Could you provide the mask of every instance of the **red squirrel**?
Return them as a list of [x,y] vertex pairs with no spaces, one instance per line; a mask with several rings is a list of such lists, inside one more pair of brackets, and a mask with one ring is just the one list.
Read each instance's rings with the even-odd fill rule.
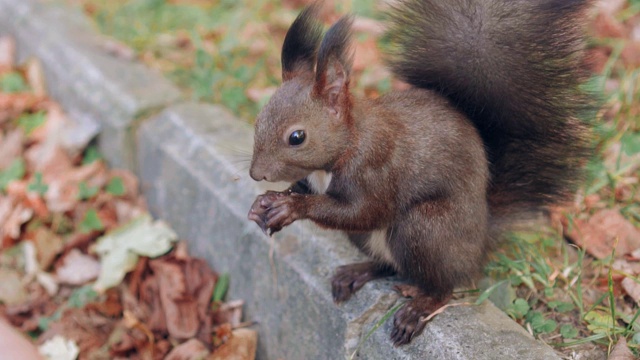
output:
[[413,296],[395,313],[391,338],[395,345],[407,344],[426,327],[424,318],[448,302],[455,287],[470,284],[482,271],[487,255],[514,222],[571,198],[580,180],[584,164],[590,152],[589,129],[581,119],[592,112],[590,96],[583,88],[588,75],[586,63],[584,25],[591,1],[584,0],[396,0],[387,9],[388,24],[385,36],[391,44],[385,58],[393,74],[410,85],[410,89],[393,91],[376,99],[357,99],[350,92],[350,77],[353,55],[350,45],[352,16],[343,16],[324,33],[317,17],[320,5],[316,3],[303,10],[288,30],[282,49],[282,84],[257,117],[250,175],[255,181],[286,181],[294,183],[286,192],[268,192],[257,197],[248,215],[266,232],[273,233],[297,220],[308,219],[323,227],[345,231],[353,244],[372,259],[368,262],[338,267],[331,283],[333,299],[339,303],[347,300],[369,280],[399,274],[411,283]]

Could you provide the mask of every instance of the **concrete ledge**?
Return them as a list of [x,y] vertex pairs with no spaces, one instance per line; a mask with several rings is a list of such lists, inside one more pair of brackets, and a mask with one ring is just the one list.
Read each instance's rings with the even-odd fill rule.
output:
[[[86,18],[68,8],[35,0],[0,0],[0,34],[13,34],[17,39],[21,59],[33,55],[41,59],[45,67],[51,95],[63,105],[87,136],[97,133],[101,150],[113,166],[136,168],[152,212],[168,221],[183,238],[188,239],[194,254],[208,259],[218,271],[232,273],[230,297],[246,299],[246,317],[259,322],[258,359],[341,359],[349,356],[376,322],[399,300],[390,281],[379,281],[368,284],[351,300],[342,306],[333,305],[330,293],[329,280],[336,266],[363,259],[339,233],[323,231],[309,223],[297,223],[271,239],[263,235],[254,224],[246,221],[246,213],[255,196],[265,190],[247,179],[248,155],[251,149],[252,129],[219,107],[189,103],[173,105],[181,96],[178,90],[159,75],[136,63],[113,57],[104,50],[104,38],[96,34]],[[448,309],[427,326],[425,333],[409,346],[394,349],[388,339],[391,323],[387,322],[364,343],[357,357],[368,359],[558,359],[550,348],[536,341],[519,326],[491,304],[480,306],[462,306]]]
[[164,78],[140,64],[116,57],[108,53],[106,45],[107,38],[98,34],[85,16],[74,9],[64,6],[36,0],[0,0],[0,33],[13,35],[17,41],[20,60],[34,55],[44,63],[49,92],[79,124],[83,132],[89,134],[100,131],[99,146],[102,154],[115,166],[133,169],[135,165],[133,129],[136,120],[178,100],[181,96],[180,91]]

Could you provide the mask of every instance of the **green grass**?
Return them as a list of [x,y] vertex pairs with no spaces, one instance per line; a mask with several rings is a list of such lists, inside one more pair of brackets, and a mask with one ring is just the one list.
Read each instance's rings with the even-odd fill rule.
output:
[[[249,100],[245,91],[252,87],[261,88],[278,85],[279,75],[275,70],[277,64],[272,57],[274,46],[269,33],[255,31],[246,33],[248,27],[265,12],[266,2],[225,0],[199,4],[175,4],[162,0],[142,0],[126,1],[118,0],[113,2],[87,1],[88,7],[94,7],[96,24],[101,31],[125,43],[153,66],[164,72],[196,100],[222,103],[239,115],[250,118],[258,112],[260,103]],[[251,49],[257,44],[268,50],[257,53]]]
[[[222,104],[238,115],[248,120],[252,120],[280,82],[280,47],[287,29],[299,10],[285,8],[278,2],[262,0],[179,1],[157,0],[117,0],[106,2],[99,0],[79,0],[85,10],[92,15],[100,31],[117,39],[131,48],[147,63],[163,72],[195,100]],[[352,7],[339,4],[335,8],[357,11],[362,14],[373,14],[371,2],[357,1]],[[381,88],[389,87],[383,80]]]
[[[590,259],[585,264],[585,252],[563,241],[562,237],[550,231],[546,234],[514,234],[494,257],[486,268],[486,272],[494,279],[506,279],[511,287],[498,292],[493,291],[490,298],[510,316],[534,335],[555,346],[560,350],[591,342],[609,347],[621,336],[627,338],[630,347],[637,352],[640,348],[640,323],[636,322],[639,312],[638,307],[630,305],[623,297],[614,292],[613,269],[612,265],[613,255],[604,261],[594,261]],[[596,286],[598,281],[604,278],[608,281],[605,289]],[[591,293],[588,300],[583,296],[585,287],[589,288]]]

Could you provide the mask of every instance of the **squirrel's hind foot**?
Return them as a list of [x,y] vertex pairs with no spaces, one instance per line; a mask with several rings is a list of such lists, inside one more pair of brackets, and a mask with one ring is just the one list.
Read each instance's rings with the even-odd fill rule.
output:
[[385,265],[381,265],[374,262],[366,262],[362,263],[358,263],[341,266],[337,268],[331,282],[332,286],[332,295],[335,302],[340,303],[346,301],[357,291],[364,286],[368,282],[380,278],[394,275],[395,271],[391,268]]
[[444,295],[434,296],[426,293],[418,287],[406,285],[403,285],[402,294],[410,293],[412,298],[408,301],[395,313],[392,333],[390,337],[396,347],[398,346],[410,343],[412,339],[421,334],[425,327],[427,322],[427,317],[446,304],[451,299],[452,293],[450,292]]

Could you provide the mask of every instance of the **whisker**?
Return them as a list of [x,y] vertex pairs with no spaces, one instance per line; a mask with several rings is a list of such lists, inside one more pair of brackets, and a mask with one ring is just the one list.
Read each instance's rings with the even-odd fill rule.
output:
[[252,157],[253,151],[244,147],[239,147],[229,146],[225,144],[223,144],[218,146],[222,147],[221,148],[230,152],[230,154],[244,156],[248,157]]

